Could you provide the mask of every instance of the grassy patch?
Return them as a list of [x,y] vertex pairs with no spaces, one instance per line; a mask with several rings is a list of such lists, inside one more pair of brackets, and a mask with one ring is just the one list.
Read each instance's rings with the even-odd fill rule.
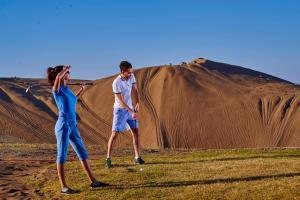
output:
[[[81,193],[71,196],[64,196],[64,199],[178,199],[300,199],[300,149],[282,149],[274,150],[263,149],[259,150],[244,150],[186,151],[179,152],[173,151],[166,151],[152,155],[148,154],[143,157],[147,163],[146,165],[138,166],[132,164],[132,156],[113,157],[113,163],[115,167],[109,170],[104,168],[104,158],[99,160],[92,160],[90,163],[96,177],[100,180],[111,184],[111,186],[102,189],[92,190],[88,187],[88,182],[79,162],[69,162],[65,165],[67,170],[66,175],[69,186],[75,189],[79,189]],[[45,198],[52,199],[61,199],[59,183],[56,174],[55,164],[52,164],[36,173],[25,179],[25,182],[35,189],[37,193]]]

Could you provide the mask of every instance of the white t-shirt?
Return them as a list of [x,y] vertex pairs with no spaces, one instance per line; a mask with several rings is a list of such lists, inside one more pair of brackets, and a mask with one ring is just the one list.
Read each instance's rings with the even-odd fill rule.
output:
[[[132,73],[130,77],[128,80],[122,79],[121,75],[118,75],[118,76],[113,82],[112,86],[114,94],[121,94],[122,97],[125,104],[126,103],[132,110],[133,108],[131,96],[131,92],[133,84],[136,84],[136,80],[134,75]],[[123,108],[116,97],[115,98],[114,108]]]

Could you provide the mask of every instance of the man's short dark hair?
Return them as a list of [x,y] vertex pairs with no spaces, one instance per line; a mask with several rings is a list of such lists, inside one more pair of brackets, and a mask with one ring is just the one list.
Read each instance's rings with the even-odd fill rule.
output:
[[128,70],[126,69],[131,69],[132,67],[131,63],[130,63],[127,61],[122,61],[119,66],[120,67],[120,71],[122,72]]

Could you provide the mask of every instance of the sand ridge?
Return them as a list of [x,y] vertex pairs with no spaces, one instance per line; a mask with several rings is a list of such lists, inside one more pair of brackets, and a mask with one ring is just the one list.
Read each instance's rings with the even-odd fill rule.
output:
[[[143,147],[154,148],[190,148],[213,149],[237,148],[276,147],[300,147],[299,123],[300,117],[299,107],[300,103],[300,92],[299,87],[287,81],[260,72],[237,66],[220,63],[201,58],[179,65],[167,65],[143,68],[135,70],[135,74],[141,94],[141,110],[139,114],[142,143]],[[33,95],[26,95],[25,90],[28,84],[38,84],[46,81],[38,79],[1,78],[0,83],[0,123],[1,129],[0,136],[3,141],[10,139],[31,143],[55,143],[54,128],[57,111],[52,99],[49,86],[35,87]],[[113,98],[111,85],[116,75],[93,81],[94,85],[88,87],[78,103],[77,109],[80,132],[85,141],[90,144],[106,145],[111,131]],[[117,146],[131,146],[131,137],[129,132],[118,138]],[[79,88],[75,86],[71,88],[75,90]]]

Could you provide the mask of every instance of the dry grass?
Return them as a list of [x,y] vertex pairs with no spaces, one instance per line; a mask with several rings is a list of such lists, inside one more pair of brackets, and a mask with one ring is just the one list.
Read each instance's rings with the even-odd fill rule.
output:
[[[145,155],[146,165],[140,166],[132,165],[131,160],[132,156],[120,156],[113,159],[115,167],[108,170],[103,167],[104,159],[96,160],[91,160],[91,166],[99,180],[111,183],[110,187],[94,190],[89,189],[87,179],[81,168],[80,163],[75,161],[67,163],[67,179],[69,186],[82,192],[72,196],[65,196],[64,199],[178,199],[300,199],[300,149],[282,149],[280,150],[229,150],[178,152],[174,151]],[[26,183],[35,188],[36,192],[44,198],[51,199],[61,199],[59,183],[56,174],[55,165],[53,164],[25,179]],[[143,167],[143,171],[139,170]]]

